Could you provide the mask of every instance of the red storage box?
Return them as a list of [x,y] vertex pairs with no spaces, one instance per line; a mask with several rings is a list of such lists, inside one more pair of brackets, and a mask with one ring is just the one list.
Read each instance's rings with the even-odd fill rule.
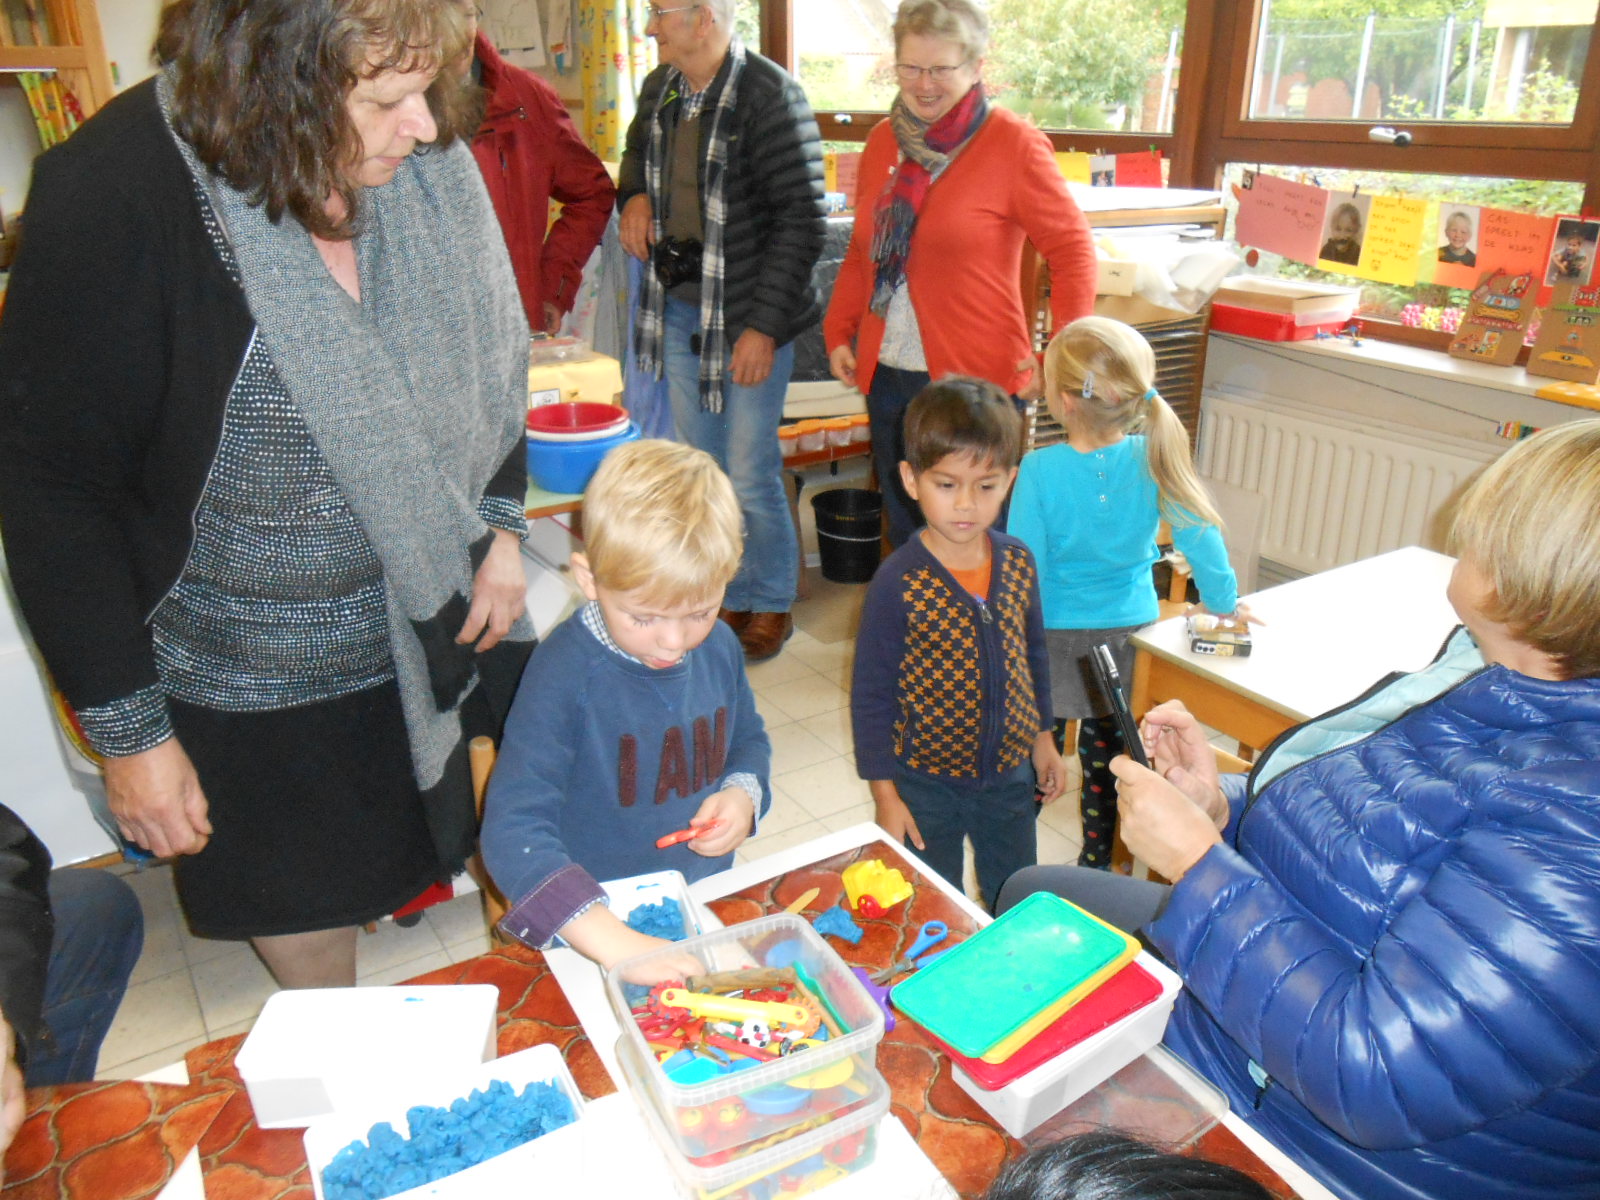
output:
[[1320,333],[1333,334],[1339,332],[1349,323],[1348,318],[1315,324],[1297,325],[1293,314],[1272,312],[1213,302],[1211,329],[1215,332],[1235,334],[1270,341],[1310,340]]

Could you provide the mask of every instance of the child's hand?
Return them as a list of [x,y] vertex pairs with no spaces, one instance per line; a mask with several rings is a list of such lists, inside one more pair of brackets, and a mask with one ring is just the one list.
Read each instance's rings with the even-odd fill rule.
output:
[[1032,761],[1036,776],[1036,787],[1041,804],[1050,804],[1065,792],[1067,784],[1066,764],[1055,744],[1052,730],[1045,730],[1037,736],[1032,753]]
[[[1265,625],[1266,622],[1254,614],[1248,606],[1240,602],[1231,613],[1223,614],[1214,614],[1219,621],[1239,627],[1251,625]],[[1203,605],[1190,605],[1185,612],[1185,616],[1198,612],[1212,612]]]
[[732,786],[721,790],[707,797],[689,823],[690,828],[707,828],[715,823],[715,827],[705,834],[691,839],[687,844],[695,853],[708,857],[717,857],[733,851],[749,836],[754,814],[754,803],[750,796],[742,787]]
[[[645,934],[628,926],[603,904],[595,904],[565,924],[558,932],[577,951],[608,970],[623,961],[670,947],[675,943]],[[648,963],[629,970],[623,977],[629,982],[652,985],[661,982],[684,979],[703,972],[704,967],[692,953],[676,952],[660,954]]]
[[875,803],[875,822],[887,832],[896,844],[903,844],[907,839],[918,851],[925,850],[925,845],[915,820],[900,796],[892,780],[873,780],[868,783]]

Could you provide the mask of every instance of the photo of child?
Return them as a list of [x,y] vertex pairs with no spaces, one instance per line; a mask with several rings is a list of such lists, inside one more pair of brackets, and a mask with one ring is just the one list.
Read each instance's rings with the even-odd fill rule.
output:
[[1597,243],[1600,243],[1600,221],[1587,221],[1574,217],[1566,217],[1558,220],[1551,246],[1545,283],[1551,285],[1560,282],[1575,282],[1587,284],[1591,278]]
[[[1324,232],[1325,240],[1319,254],[1319,260],[1353,266],[1359,263],[1370,198],[1352,194],[1345,194],[1345,199],[1331,205]],[[1338,197],[1341,193],[1333,193],[1331,198]]]
[[1478,209],[1474,207],[1458,206],[1452,207],[1442,206],[1440,210],[1440,243],[1437,253],[1437,262],[1444,264],[1452,264],[1470,268],[1476,266],[1476,234]]

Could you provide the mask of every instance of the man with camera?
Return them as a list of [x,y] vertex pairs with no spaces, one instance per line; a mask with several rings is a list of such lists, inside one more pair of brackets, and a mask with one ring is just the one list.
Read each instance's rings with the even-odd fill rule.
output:
[[823,245],[825,218],[820,134],[800,85],[776,64],[744,47],[733,31],[734,0],[710,0],[697,4],[649,5],[646,30],[657,42],[661,64],[644,82],[623,158],[619,190],[621,243],[629,253],[649,264],[635,330],[640,367],[666,378],[678,437],[712,454],[730,475],[743,512],[747,542],[739,570],[727,590],[722,617],[736,630],[751,663],[775,656],[792,631],[791,607],[797,586],[798,546],[783,483],[777,431],[793,361],[793,337],[817,319],[821,307],[810,277]]

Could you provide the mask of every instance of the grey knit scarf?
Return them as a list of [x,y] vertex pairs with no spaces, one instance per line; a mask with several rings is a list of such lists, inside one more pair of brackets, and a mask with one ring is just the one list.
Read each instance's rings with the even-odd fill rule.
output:
[[[475,161],[463,143],[408,158],[389,185],[367,189],[357,247],[361,301],[351,298],[330,275],[307,231],[290,217],[277,223],[202,165],[186,142],[174,137],[191,171],[207,192],[234,251],[247,301],[277,371],[383,567],[394,663],[419,787],[425,791],[437,784],[462,735],[459,706],[478,681],[473,648],[454,643],[470,603],[475,566],[491,536],[477,506],[486,485],[521,438],[526,409],[528,329],[501,236]],[[512,628],[511,640],[534,637],[526,615]],[[164,112],[171,107],[167,78],[159,86]]]

